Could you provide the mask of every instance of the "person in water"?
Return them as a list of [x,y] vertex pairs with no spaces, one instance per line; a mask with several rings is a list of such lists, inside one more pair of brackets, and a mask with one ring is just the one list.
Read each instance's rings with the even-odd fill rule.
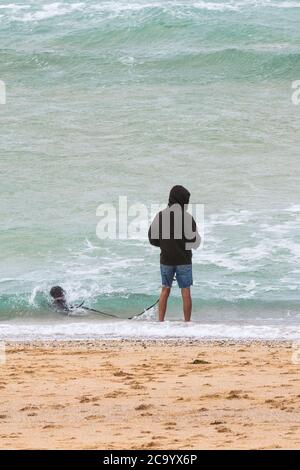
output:
[[70,311],[72,307],[68,305],[68,303],[66,298],[66,294],[63,288],[59,286],[53,286],[50,291],[50,295],[53,299],[53,306],[58,310],[66,314],[68,314]]
[[192,264],[192,249],[197,249],[201,241],[194,218],[187,212],[190,196],[190,192],[182,186],[176,185],[170,190],[168,207],[156,215],[149,229],[148,236],[150,244],[160,248],[160,268],[162,283],[162,287],[159,302],[159,321],[164,321],[168,300],[175,274],[178,285],[181,290],[183,305],[184,321],[190,321],[192,309],[192,301],[190,289],[193,283]]

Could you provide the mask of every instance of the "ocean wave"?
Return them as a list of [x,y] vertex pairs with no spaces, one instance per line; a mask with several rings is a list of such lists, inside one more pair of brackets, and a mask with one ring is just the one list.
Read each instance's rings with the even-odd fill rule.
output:
[[[276,15],[272,26],[272,20],[267,31],[259,19],[259,8],[275,7],[278,3],[266,2],[176,2],[167,0],[163,2],[145,0],[138,2],[113,1],[107,2],[91,1],[41,2],[27,2],[20,5],[10,4],[2,6],[0,22],[6,27],[0,35],[2,44],[0,57],[3,76],[22,75],[23,80],[38,80],[42,85],[46,79],[48,84],[66,82],[72,87],[74,82],[85,83],[90,79],[103,84],[138,83],[156,80],[164,81],[168,84],[170,80],[178,85],[184,82],[201,84],[219,80],[249,80],[275,79],[293,80],[300,68],[300,50],[296,32],[292,22],[288,35],[279,28]],[[245,8],[253,9],[255,18],[242,14]],[[234,19],[225,17],[239,12],[240,17]],[[289,2],[283,2],[282,6],[287,7]],[[42,35],[39,27],[45,28]]]
[[[0,51],[0,57],[3,75],[22,73],[24,83],[35,81],[40,85],[46,79],[49,86],[57,84],[71,87],[85,79],[85,86],[95,83],[99,86],[115,86],[135,83],[140,85],[164,80],[166,84],[175,84],[179,86],[189,80],[190,85],[206,85],[212,82],[216,84],[222,80],[237,81],[242,82],[250,79],[254,82],[261,82],[269,79],[276,80],[292,80],[300,67],[300,52],[289,52],[285,50],[280,52],[263,52],[244,50],[240,48],[224,48],[218,52],[209,50],[196,52],[168,50],[158,52],[153,49],[142,51],[135,56],[129,56],[109,50],[109,42],[118,39],[110,37],[105,45],[106,39],[101,40],[101,35],[93,36],[92,43],[87,39],[81,38],[80,50],[68,50],[67,39],[64,52],[60,49],[51,51],[32,52],[5,50]],[[101,44],[101,49],[97,49],[97,44]],[[144,38],[145,44],[150,38]],[[139,48],[143,40],[140,38]],[[108,69],[111,73],[107,74]]]
[[[180,0],[148,1],[138,1],[132,2],[124,1],[108,1],[91,0],[82,2],[49,2],[45,4],[30,1],[25,4],[19,4],[11,3],[0,6],[0,10],[13,14],[18,13],[18,16],[12,16],[14,20],[29,22],[44,20],[58,16],[73,14],[74,12],[107,14],[122,15],[127,13],[146,12],[153,11],[157,13],[162,11],[167,12],[174,17],[190,16],[190,14],[204,11],[216,13],[232,12],[233,13],[251,10],[257,11],[259,9],[284,9],[286,10],[299,8],[299,3],[294,1],[249,0],[240,1],[240,0],[223,1],[216,2],[200,0],[198,1],[185,2]],[[34,11],[22,15],[23,11],[30,9]]]
[[[118,1],[102,1],[91,0],[85,1],[47,2],[48,3],[29,2],[20,5],[16,4],[0,5],[0,22],[35,26],[43,24],[56,26],[60,25],[69,30],[73,29],[76,24],[80,25],[80,29],[88,23],[96,27],[116,24],[116,31],[118,27],[133,30],[144,25],[159,25],[173,28],[177,25],[186,27],[190,24],[205,24],[205,18],[216,18],[221,20],[223,15],[228,16],[234,20],[238,17],[247,17],[252,12],[259,15],[266,15],[279,8],[285,15],[299,6],[296,2],[280,2],[248,0],[243,2],[234,0],[225,2],[195,1],[188,2],[169,0],[148,2],[147,0],[138,2]],[[234,24],[230,26],[234,36]],[[154,38],[157,33],[153,30]],[[222,22],[222,29],[226,24]]]
[[[229,279],[224,282],[208,280],[195,282],[195,287],[193,291],[193,302],[196,319],[207,316],[212,321],[225,313],[228,319],[233,313],[240,319],[252,318],[254,314],[261,318],[270,315],[283,317],[287,309],[298,313],[299,305],[296,286],[291,275],[280,279],[281,285],[266,285],[252,278],[244,281],[236,279]],[[123,288],[106,288],[106,292],[100,292],[102,287],[95,283],[88,287],[79,282],[65,282],[61,284],[67,293],[67,298],[71,305],[81,305],[84,300],[84,306],[116,315],[122,319],[142,312],[155,302],[159,295],[159,289],[153,289],[151,293],[131,292]],[[45,286],[37,285],[30,292],[1,293],[0,298],[0,321],[18,318],[59,318],[60,314],[53,309],[52,302],[49,293],[51,285]],[[181,316],[181,299],[179,290],[175,289],[169,301],[170,316],[176,318]],[[74,310],[76,316],[78,310]],[[78,313],[85,313],[83,310]],[[151,310],[151,315],[155,312]]]

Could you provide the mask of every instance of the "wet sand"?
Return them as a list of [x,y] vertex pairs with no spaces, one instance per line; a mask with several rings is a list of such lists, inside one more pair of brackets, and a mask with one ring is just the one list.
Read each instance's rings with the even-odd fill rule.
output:
[[6,449],[253,449],[300,448],[300,366],[292,362],[292,345],[287,343],[181,342],[86,341],[82,342],[56,342],[6,345],[6,362],[0,365],[0,448]]

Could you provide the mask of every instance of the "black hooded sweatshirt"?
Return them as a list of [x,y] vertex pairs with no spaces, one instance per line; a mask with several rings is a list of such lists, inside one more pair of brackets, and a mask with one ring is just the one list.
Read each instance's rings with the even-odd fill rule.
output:
[[168,207],[156,215],[149,229],[148,236],[149,242],[153,245],[161,248],[160,260],[161,264],[169,265],[173,266],[191,264],[192,262],[192,249],[198,249],[201,239],[197,229],[196,223],[194,219],[187,211],[190,195],[189,191],[182,186],[174,186],[170,191]]

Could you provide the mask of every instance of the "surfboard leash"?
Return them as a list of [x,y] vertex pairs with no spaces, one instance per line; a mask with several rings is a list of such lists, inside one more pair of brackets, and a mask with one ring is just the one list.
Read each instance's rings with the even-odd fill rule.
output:
[[[84,306],[84,302],[79,306],[76,308],[81,308],[87,311],[90,311],[96,314],[110,317],[120,319],[120,317],[116,315],[105,312]],[[128,319],[130,320],[142,315],[143,314],[151,309],[157,305],[159,301],[159,299],[157,299],[154,303],[145,309],[141,312],[132,316],[127,318]]]

